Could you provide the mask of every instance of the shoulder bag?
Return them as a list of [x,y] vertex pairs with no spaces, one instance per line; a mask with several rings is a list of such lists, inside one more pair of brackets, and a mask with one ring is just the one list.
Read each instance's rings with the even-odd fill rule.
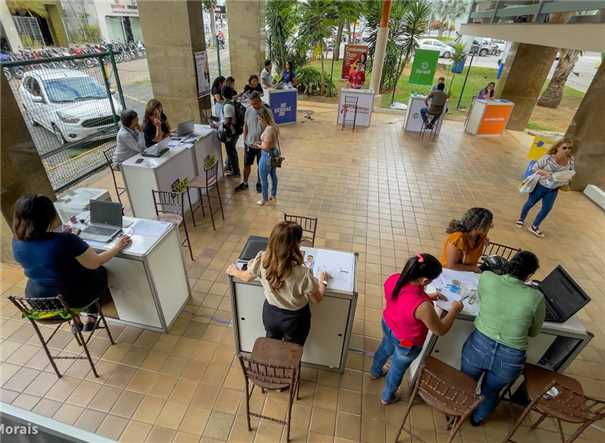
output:
[[282,152],[279,140],[279,135],[276,136],[277,145],[278,147],[273,149],[271,152],[271,165],[272,167],[281,168],[282,164],[285,159],[286,158],[282,156]]

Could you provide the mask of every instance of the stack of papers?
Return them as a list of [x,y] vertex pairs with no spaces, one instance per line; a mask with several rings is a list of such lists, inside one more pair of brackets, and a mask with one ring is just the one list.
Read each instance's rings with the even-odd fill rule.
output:
[[447,298],[447,301],[439,300],[435,304],[442,309],[449,311],[453,301],[462,301],[464,305],[463,313],[465,313],[476,316],[479,312],[479,301],[477,291],[479,279],[479,274],[471,272],[456,271],[444,268],[442,274],[431,283],[427,288],[426,292],[430,294],[435,292],[439,292]]

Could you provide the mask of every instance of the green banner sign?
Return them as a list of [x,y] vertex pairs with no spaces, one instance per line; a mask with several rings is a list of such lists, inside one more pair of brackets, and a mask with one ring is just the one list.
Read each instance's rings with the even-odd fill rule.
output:
[[439,52],[432,50],[416,49],[413,63],[409,80],[409,83],[425,85],[432,85],[434,76],[437,66],[439,56]]

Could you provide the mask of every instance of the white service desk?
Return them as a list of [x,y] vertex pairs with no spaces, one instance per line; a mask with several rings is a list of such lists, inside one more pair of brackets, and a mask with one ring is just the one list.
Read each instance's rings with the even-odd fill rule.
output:
[[[561,372],[565,370],[594,336],[587,331],[576,315],[562,323],[544,322],[541,330],[538,336],[529,338],[529,343],[527,353],[527,363],[535,364],[556,372]],[[466,340],[474,329],[474,321],[479,312],[480,308],[478,299],[472,304],[465,303],[465,308],[458,316],[449,332],[445,335],[439,337],[429,332],[420,355],[413,363],[410,368],[411,379],[415,380],[418,367],[424,357],[430,355],[457,369],[461,368],[461,362],[462,348]],[[476,290],[479,278],[479,274],[444,269],[442,275],[429,286],[428,292],[440,289],[448,298],[453,299],[445,287],[452,278],[460,280],[464,285],[466,290]],[[443,307],[447,309],[449,303],[438,301],[436,309],[440,315]]]
[[[312,255],[314,259],[313,269],[315,275],[322,271],[329,272],[333,277],[329,282],[325,297],[319,304],[311,304],[311,329],[303,350],[302,365],[331,370],[344,371],[357,301],[356,282],[357,254],[353,253],[313,248],[302,248],[305,256]],[[265,301],[264,291],[259,281],[247,283],[230,277],[232,309],[236,352],[251,352],[256,338],[266,336],[262,318],[263,305]]]
[[467,115],[465,126],[465,132],[475,135],[500,135],[505,129],[507,125],[515,103],[505,99],[482,99],[476,98],[472,103]]
[[[185,305],[190,295],[190,290],[176,224],[138,218],[124,217],[124,233],[131,237],[132,243],[119,254],[104,265],[107,269],[112,298],[117,311],[117,320],[136,327],[167,332]],[[87,241],[90,246],[99,252],[108,250],[113,246],[116,239],[107,243]],[[89,211],[78,214],[78,220],[89,220]],[[75,226],[82,229],[84,225],[80,223]]]
[[[357,98],[357,114],[355,118],[355,127],[369,127],[371,123],[371,119],[374,103],[374,91],[370,89],[364,89],[342,88],[339,93],[339,104],[337,118],[337,124],[342,125],[345,112],[345,98],[350,97]],[[352,126],[355,112],[354,109],[347,109],[345,126]]]
[[[417,133],[421,132],[424,125],[421,115],[420,110],[426,106],[425,99],[426,101],[426,96],[422,95],[410,95],[406,116],[402,128],[406,132],[412,132]],[[448,103],[446,102],[444,111],[437,123],[434,134],[439,135],[445,115],[448,109]]]
[[[221,146],[215,130],[206,125],[195,124],[194,132],[190,136],[180,137],[172,136],[168,145],[170,149],[159,158],[136,155],[123,162],[121,166],[124,179],[133,213],[136,217],[152,219],[156,217],[152,194],[152,190],[170,191],[172,183],[176,180],[186,177],[190,179],[204,171],[200,170],[203,160],[209,155],[214,155],[218,162],[218,179],[221,180],[223,176],[223,166]],[[193,205],[199,201],[198,192],[191,192],[191,201]]]

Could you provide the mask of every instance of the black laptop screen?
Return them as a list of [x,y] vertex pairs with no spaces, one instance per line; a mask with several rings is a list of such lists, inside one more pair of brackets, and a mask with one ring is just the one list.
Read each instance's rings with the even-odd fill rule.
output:
[[239,258],[242,261],[248,261],[252,259],[261,251],[265,249],[268,243],[268,239],[265,237],[253,236],[249,237]]
[[569,275],[561,266],[557,266],[540,284],[540,288],[544,295],[550,302],[551,306],[556,310],[560,317],[559,321],[566,321],[590,301],[590,298],[574,280]]
[[90,200],[89,204],[90,210],[90,220],[91,224],[99,224],[120,227],[122,226],[122,205],[116,202],[97,200]]

